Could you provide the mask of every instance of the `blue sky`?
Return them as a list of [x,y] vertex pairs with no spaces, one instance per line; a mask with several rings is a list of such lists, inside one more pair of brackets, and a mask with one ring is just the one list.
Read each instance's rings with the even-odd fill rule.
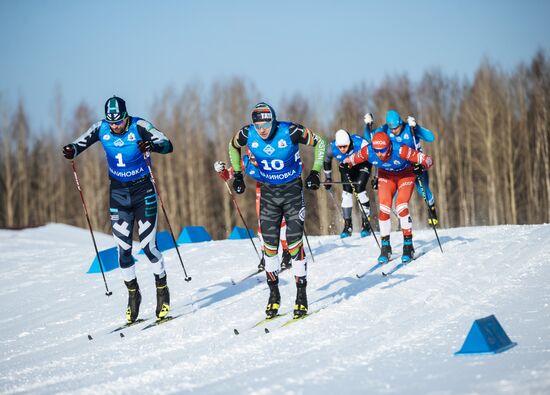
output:
[[86,102],[102,117],[103,103],[113,93],[125,98],[131,114],[149,118],[156,99],[169,87],[178,92],[187,84],[198,81],[205,85],[234,76],[242,77],[255,84],[266,100],[276,105],[283,97],[297,93],[336,98],[343,90],[361,82],[376,84],[388,75],[405,72],[415,81],[428,69],[439,67],[447,74],[470,78],[485,56],[505,70],[511,70],[522,61],[529,61],[538,48],[550,51],[550,1],[535,0],[389,1],[248,1],[102,0],[86,1],[54,0],[0,0],[0,105],[12,111],[21,98],[26,105],[33,127],[45,130],[53,125],[53,98],[57,86],[61,89],[66,116],[70,117],[79,103]]

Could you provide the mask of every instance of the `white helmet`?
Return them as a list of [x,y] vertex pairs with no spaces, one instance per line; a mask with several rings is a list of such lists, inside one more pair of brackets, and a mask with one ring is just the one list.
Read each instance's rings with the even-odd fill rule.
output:
[[343,129],[341,129],[336,132],[335,139],[336,146],[346,146],[350,145],[350,137],[348,133]]

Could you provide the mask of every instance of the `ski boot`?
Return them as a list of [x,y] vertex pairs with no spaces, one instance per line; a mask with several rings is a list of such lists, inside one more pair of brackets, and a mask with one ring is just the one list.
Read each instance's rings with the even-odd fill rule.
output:
[[307,282],[306,277],[298,277],[296,285],[297,289],[297,293],[294,310],[294,319],[302,318],[307,315],[308,310],[308,306],[306,290]]
[[392,251],[390,243],[390,238],[389,236],[385,236],[381,238],[381,253],[379,257],[378,258],[378,263],[383,264],[388,263],[391,257]]
[[265,270],[265,258],[263,254],[262,253],[262,257],[259,264],[258,265],[258,271],[262,271]]
[[436,226],[438,223],[438,219],[436,211],[435,204],[429,206],[428,224],[431,225]]
[[371,229],[368,222],[367,218],[363,218],[362,223],[362,229],[360,235],[362,237],[366,237],[370,235]]
[[266,313],[267,319],[271,319],[277,316],[280,305],[280,295],[278,285],[278,278],[275,274],[276,280],[274,281],[270,281],[268,276],[267,282],[270,289],[270,293],[266,309]]
[[352,222],[351,218],[345,219],[345,221],[344,228],[340,235],[341,238],[351,237],[353,230]]
[[156,312],[157,322],[167,317],[170,309],[170,300],[169,289],[167,285],[167,276],[165,272],[163,278],[155,274],[155,279],[157,298],[157,303]]
[[136,278],[128,282],[125,281],[125,285],[127,286],[129,296],[128,297],[128,304],[126,312],[126,318],[128,324],[135,322],[139,314],[140,303],[142,299],[138,283]]
[[414,258],[414,249],[412,241],[412,236],[405,236],[404,239],[403,250],[402,259],[402,263],[407,263],[413,260]]
[[283,271],[291,268],[292,266],[292,262],[291,264],[292,259],[291,255],[289,251],[285,249],[283,249],[282,259],[281,266],[281,271]]

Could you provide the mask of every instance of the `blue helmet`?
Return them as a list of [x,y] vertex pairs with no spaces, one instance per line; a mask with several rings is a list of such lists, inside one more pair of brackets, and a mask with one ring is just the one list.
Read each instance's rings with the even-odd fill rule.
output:
[[400,116],[397,111],[393,110],[389,110],[386,116],[386,123],[390,129],[393,129],[401,125],[403,122]]

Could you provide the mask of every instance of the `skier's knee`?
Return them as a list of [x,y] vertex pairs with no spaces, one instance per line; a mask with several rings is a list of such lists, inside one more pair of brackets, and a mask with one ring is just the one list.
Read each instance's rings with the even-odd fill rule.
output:
[[353,206],[352,193],[351,193],[344,191],[342,193],[342,205],[340,205],[344,208],[352,207]]
[[277,272],[280,270],[280,266],[279,259],[278,255],[276,254],[273,256],[268,256],[266,253],[265,260],[265,271],[268,272]]
[[119,249],[119,264],[121,268],[129,268],[134,265],[134,259],[131,253],[131,250],[125,250]]
[[291,270],[292,274],[296,277],[305,277],[307,273],[307,261],[304,256],[304,259],[293,259],[293,262]]

